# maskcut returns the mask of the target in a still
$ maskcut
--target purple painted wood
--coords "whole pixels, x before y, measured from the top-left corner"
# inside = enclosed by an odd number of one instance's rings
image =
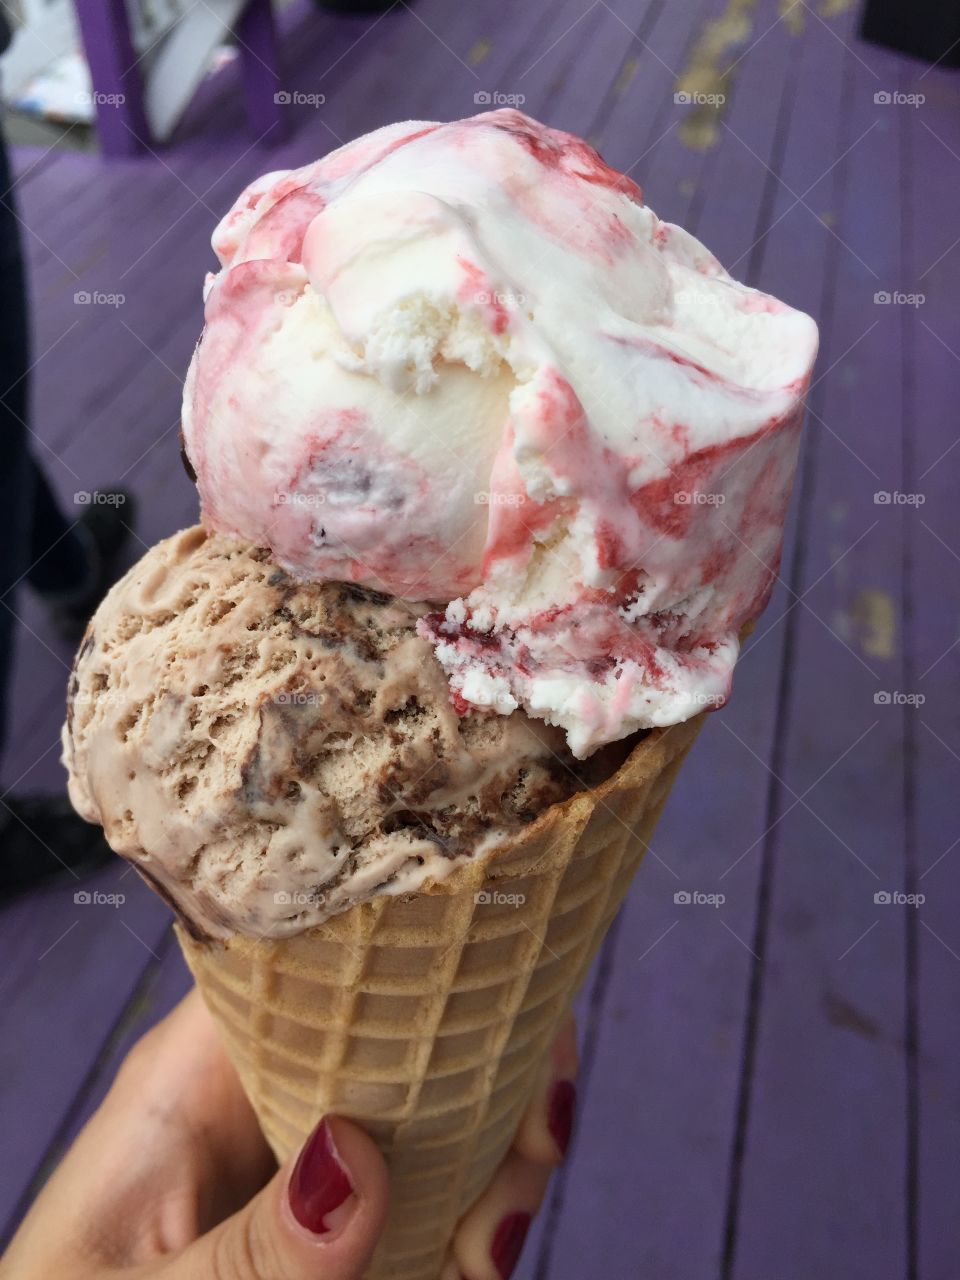
[[[10,163],[14,181],[14,185],[25,184],[54,168],[60,157],[57,148],[36,146],[19,146],[10,154]]]
[[[168,1013],[191,988],[192,980],[171,931],[167,929],[160,937],[154,949],[155,955],[148,962],[88,1073],[80,1082],[75,1096],[58,1129],[21,1198],[24,1207],[34,1199],[88,1119],[104,1099],[125,1056],[142,1034]]]
[[[927,96],[921,108],[905,110],[898,121],[909,160],[903,184],[907,198],[901,290],[925,296],[922,305],[899,309],[904,387],[903,492],[921,494],[924,503],[905,509],[905,555],[910,578],[906,602],[904,691],[924,698],[920,705],[903,704],[907,809],[908,891],[925,894],[924,904],[911,915],[909,985],[914,1011],[917,1147],[915,1152],[918,1199],[918,1273],[925,1280],[953,1280],[960,1251],[960,1229],[957,1222],[957,1153],[960,1149],[960,1080],[957,1069],[957,1011],[960,1006],[960,856],[956,801],[960,756],[956,692],[960,675],[960,646],[956,602],[960,595],[960,529],[957,516],[956,481],[960,448],[955,407],[960,386],[960,247],[955,226],[946,225],[940,215],[957,189],[960,148],[960,85],[956,73],[932,72],[908,62],[903,69],[900,90]]]
[[[52,890],[0,910],[0,1122],[4,1135],[4,1158],[0,1172],[0,1229],[22,1205],[22,1198],[40,1166],[42,1156],[70,1112],[80,1084],[90,1072],[168,926],[169,912],[133,873],[119,863],[82,886],[92,900],[77,903],[73,886]],[[110,905],[103,897],[123,894],[124,902]]]
[[[150,958],[130,999],[124,1007],[120,1019],[103,1045],[99,1056],[76,1096],[74,1104],[44,1162],[48,1170],[73,1140],[105,1096],[124,1057],[142,1035],[172,1010],[194,985],[172,931],[169,927],[161,935],[154,949],[156,956]]]
[[[770,851],[770,903],[745,1141],[734,1276],[775,1275],[792,1280],[841,1270],[851,1280],[909,1275],[907,1188],[907,1075],[904,1048],[904,910],[877,902],[874,896],[903,888],[902,716],[875,702],[877,692],[901,687],[902,643],[893,621],[902,611],[902,509],[874,504],[875,491],[897,487],[901,410],[896,316],[874,305],[874,291],[894,287],[899,275],[899,219],[877,209],[900,184],[896,117],[873,103],[894,61],[852,43],[844,61],[839,140],[843,159],[835,171],[836,233],[828,245],[824,352],[820,362],[800,501],[815,514],[791,566],[791,584],[805,598],[793,611],[780,742],[771,759],[775,782]]]
[[[701,0],[673,20],[668,30],[683,31],[684,43],[664,39],[663,19],[659,21],[651,36],[633,51],[638,61],[634,70],[625,65],[614,84],[602,133],[604,155],[609,163],[630,174],[661,218],[688,226],[697,193],[706,183],[714,161],[714,153],[679,145],[678,131],[686,112],[673,101],[676,83],[688,61],[695,41],[703,34],[707,23],[716,20],[719,0]]]
[[[75,5],[94,91],[96,95],[96,124],[102,150],[105,155],[118,157],[134,155],[148,143],[149,131],[144,110],[142,78],[137,54],[133,47],[124,0],[77,0]]]
[[[284,140],[288,132],[289,119],[280,94],[283,89],[279,33],[274,16],[272,0],[250,0],[235,26],[235,34],[240,51],[243,89],[249,126],[255,138],[275,145]]]

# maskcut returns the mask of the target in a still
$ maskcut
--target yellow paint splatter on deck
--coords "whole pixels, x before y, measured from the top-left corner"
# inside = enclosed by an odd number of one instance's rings
[[[854,628],[856,640],[864,656],[877,659],[893,659],[896,651],[896,612],[893,599],[888,592],[877,589],[862,589],[855,596],[849,610],[849,616]]]
[[[627,58],[612,88],[612,93],[615,99],[621,97],[633,80],[640,64],[639,58],[631,56]]]
[[[727,97],[735,62],[734,51],[747,44],[753,29],[753,11],[758,0],[728,0],[727,8],[721,16],[706,22],[690,53],[687,63],[676,80],[675,92],[689,95],[694,104],[686,115],[678,130],[682,143],[693,150],[705,150],[716,144],[719,137],[718,120]]]
[[[467,64],[472,67],[476,67],[486,60],[494,46],[492,39],[485,37],[478,40],[469,51],[466,58]]]
[[[804,6],[797,0],[780,0],[779,7],[779,16],[787,30],[794,36],[801,34],[804,28]]]
[[[705,150],[715,145],[720,137],[719,123],[726,106],[738,61],[750,51],[750,41],[754,34],[757,0],[728,0],[726,8],[718,18],[707,21],[694,43],[686,65],[676,80],[675,92],[690,95],[692,104],[678,130],[682,144],[694,150]],[[808,0],[777,0],[777,20],[792,36],[798,36],[804,29]],[[854,0],[819,0],[817,14],[824,19],[835,18],[853,6]],[[755,40],[758,45],[771,29],[768,25]]]

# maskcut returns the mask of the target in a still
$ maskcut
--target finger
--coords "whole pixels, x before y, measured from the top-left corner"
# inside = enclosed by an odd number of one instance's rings
[[[548,1057],[541,1068],[534,1096],[522,1119],[513,1145],[515,1150],[532,1161],[555,1166],[565,1158],[572,1135],[576,1101],[576,1081],[579,1064],[575,1020],[571,1017],[563,1026]]]
[[[289,1162],[245,1208],[204,1236],[158,1274],[181,1280],[319,1280],[361,1280],[380,1234],[387,1208],[388,1188],[386,1165],[372,1140],[357,1127],[340,1118],[325,1118],[311,1134],[295,1162]]]
[[[146,1155],[150,1168],[157,1172],[180,1167],[187,1156],[201,1188],[208,1192],[196,1234],[200,1233],[247,1202],[277,1169],[275,1162],[216,1027],[196,987],[172,1011],[137,1043],[126,1059],[105,1102],[105,1110],[124,1113],[124,1118],[145,1110],[160,1140]]]
[[[453,1242],[453,1259],[463,1280],[507,1280],[515,1268],[533,1216],[539,1209],[550,1178],[551,1166],[530,1160],[513,1150],[508,1154],[489,1187],[459,1224]],[[455,1275],[453,1268],[448,1266],[448,1274]]]

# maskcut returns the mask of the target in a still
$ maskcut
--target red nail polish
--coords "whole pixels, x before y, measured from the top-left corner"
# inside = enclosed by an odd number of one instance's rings
[[[572,1133],[576,1101],[576,1087],[571,1081],[558,1081],[552,1086],[548,1104],[548,1124],[550,1132],[560,1151],[561,1156],[565,1156],[569,1145]]]
[[[517,1263],[531,1222],[531,1214],[517,1212],[505,1216],[498,1225],[491,1246],[491,1258],[502,1280],[509,1280]]]
[[[328,1122],[324,1118],[307,1140],[299,1156],[291,1176],[288,1193],[292,1212],[299,1224],[312,1233],[322,1235],[329,1229],[325,1224],[325,1218],[346,1201],[354,1190],[334,1145]]]

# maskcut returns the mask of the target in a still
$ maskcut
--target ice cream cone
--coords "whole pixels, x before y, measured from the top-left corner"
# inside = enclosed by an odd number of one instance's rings
[[[703,716],[647,735],[609,781],[553,807],[491,854],[407,899],[379,895],[296,937],[276,941],[236,935],[224,944],[197,940],[177,929],[184,954],[220,1029],[268,1140],[280,1160],[297,1148],[320,1117],[331,1112],[358,1120],[381,1146],[391,1168],[392,1198],[387,1228],[368,1274],[368,1280],[436,1280],[456,1222],[483,1189],[508,1148],[534,1086],[537,1070],[620,904],[649,841],[674,777],[702,722]]]

